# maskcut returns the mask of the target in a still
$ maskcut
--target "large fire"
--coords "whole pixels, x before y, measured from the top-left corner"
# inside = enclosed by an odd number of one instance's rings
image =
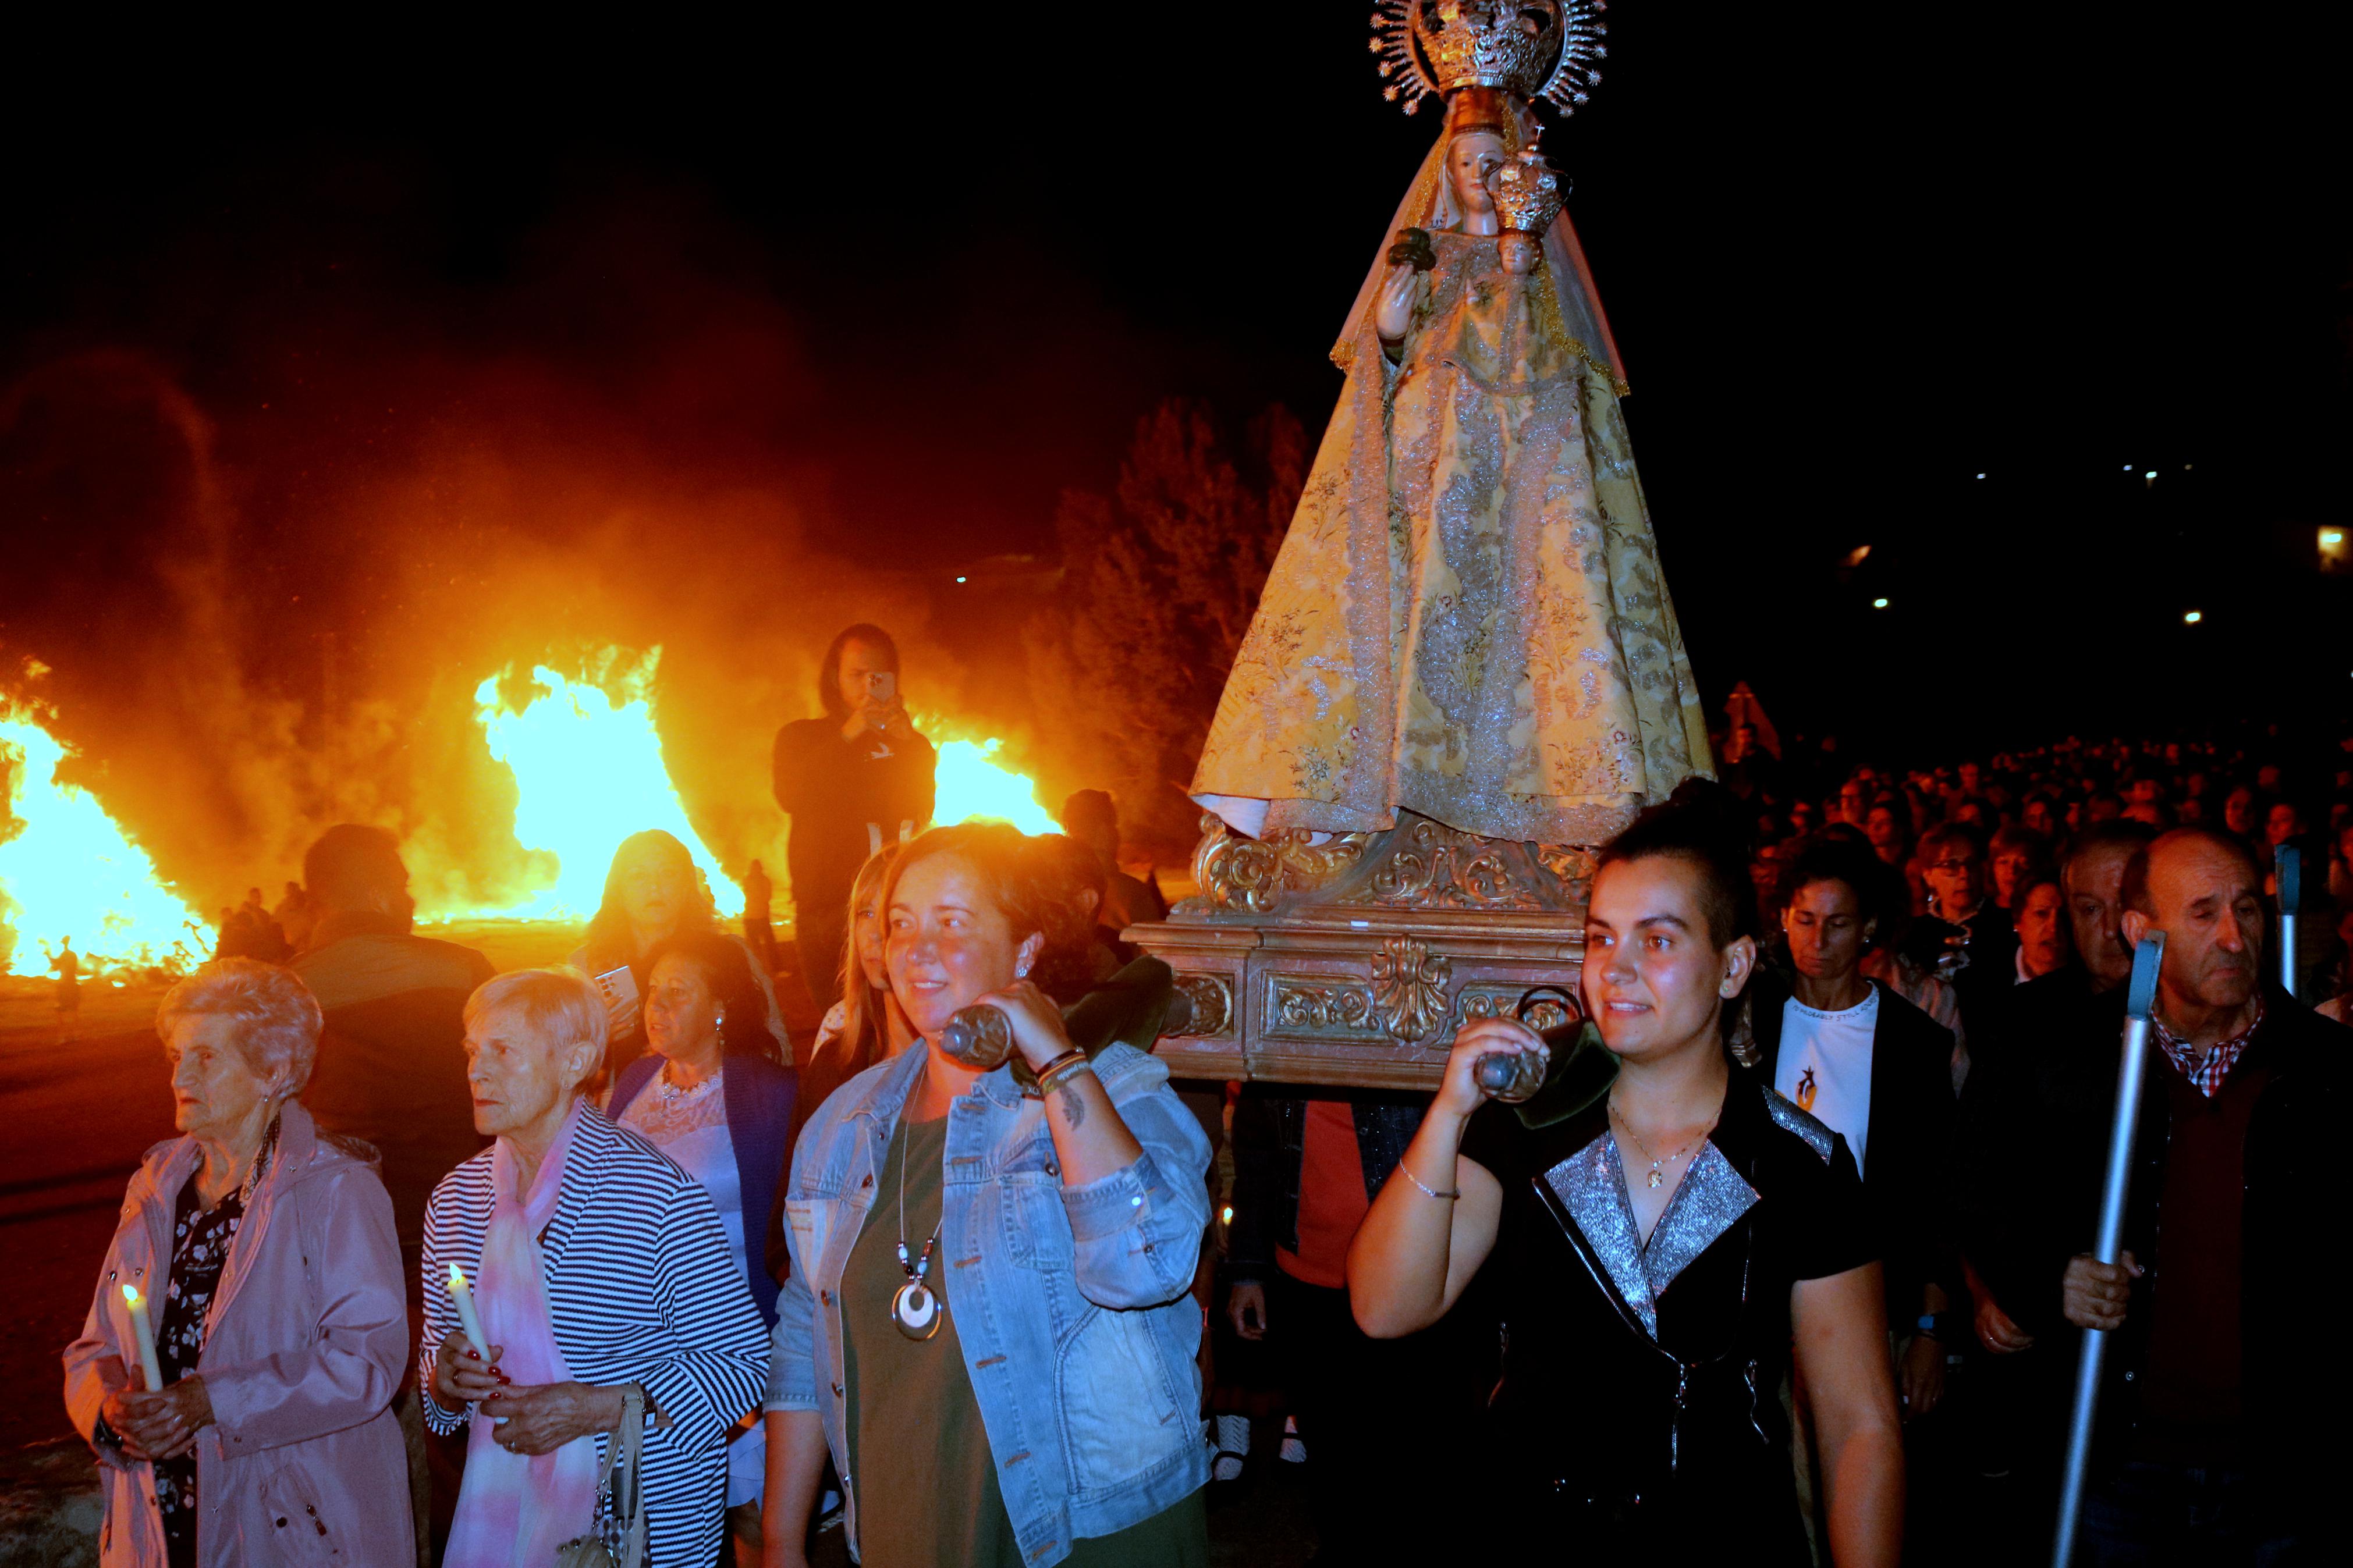
[[[936,748],[934,823],[945,826],[974,819],[1000,819],[1029,834],[1059,832],[1059,826],[1037,798],[1035,784],[1030,779],[1002,765],[996,759],[1003,742],[997,739],[943,738],[958,727],[941,718],[915,715],[915,726],[934,741]]]
[[[68,939],[76,942],[86,972],[122,967],[185,968],[209,942],[193,911],[164,888],[147,854],[119,827],[90,793],[54,775],[75,752],[50,734],[34,710],[0,700],[0,973],[42,973]]]
[[[732,919],[744,910],[743,890],[692,825],[677,789],[658,727],[656,680],[662,649],[656,646],[636,658],[609,648],[575,678],[542,663],[524,679],[513,666],[483,679],[473,692],[474,719],[490,756],[512,771],[518,795],[512,831],[534,863],[530,884],[500,901],[419,910],[424,920],[581,921],[596,910],[614,848],[631,833],[659,827],[679,837],[706,875],[722,914]],[[32,710],[0,701],[0,776],[6,787],[0,820],[0,973],[43,973],[64,938],[73,938],[88,969],[132,966],[184,971],[210,950],[210,926],[167,888],[148,856],[89,793],[53,775],[73,752],[50,734]],[[1029,779],[999,761],[1002,742],[936,714],[916,714],[915,722],[937,745],[935,822],[944,825],[993,817],[1035,834],[1058,830]]]
[[[683,842],[708,879],[721,914],[733,918],[743,910],[744,896],[690,823],[669,771],[654,717],[651,692],[661,650],[656,646],[633,664],[608,655],[609,674],[574,681],[543,664],[533,668],[532,699],[518,711],[500,695],[511,671],[485,678],[475,692],[476,715],[491,755],[512,771],[519,791],[513,830],[519,844],[553,860],[548,882],[525,899],[505,907],[466,911],[475,918],[584,920],[596,910],[614,848],[633,832],[664,829]]]

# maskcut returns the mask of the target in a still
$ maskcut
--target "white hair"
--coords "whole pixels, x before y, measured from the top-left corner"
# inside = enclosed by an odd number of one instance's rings
[[[174,1027],[185,1017],[223,1016],[232,1021],[231,1040],[248,1068],[272,1098],[287,1100],[300,1095],[311,1076],[323,1020],[318,1002],[301,979],[281,966],[247,958],[229,958],[210,962],[170,988],[160,1003],[155,1021],[156,1035],[168,1044]]]
[[[463,1016],[470,1032],[480,1016],[495,1011],[506,1011],[538,1044],[553,1051],[581,1041],[594,1044],[596,1064],[590,1074],[601,1069],[609,1034],[608,1012],[595,986],[581,971],[569,965],[512,971],[496,975],[475,989],[465,1005]]]

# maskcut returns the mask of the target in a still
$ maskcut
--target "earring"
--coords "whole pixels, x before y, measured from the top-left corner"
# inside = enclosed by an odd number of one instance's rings
[[[723,1029],[726,1016],[723,1008],[717,1010],[714,1021],[715,1027]]]
[[[1029,972],[1029,963],[1026,960],[1017,963],[1017,978],[1026,978]]]

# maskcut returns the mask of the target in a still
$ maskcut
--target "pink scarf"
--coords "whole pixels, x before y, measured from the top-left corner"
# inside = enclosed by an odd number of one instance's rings
[[[548,1568],[559,1545],[590,1531],[599,1477],[594,1436],[577,1437],[552,1453],[523,1457],[497,1444],[492,1416],[478,1411],[470,1428],[462,1485],[444,1563],[446,1568]],[[500,1367],[518,1386],[570,1381],[571,1373],[554,1335],[538,1237],[554,1215],[583,1102],[576,1100],[525,1194],[521,1192],[517,1160],[508,1139],[498,1139],[493,1151],[494,1205],[473,1289],[484,1333],[501,1349]]]

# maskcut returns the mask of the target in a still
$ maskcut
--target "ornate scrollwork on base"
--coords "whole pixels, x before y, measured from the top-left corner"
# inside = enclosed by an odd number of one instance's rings
[[[1365,871],[1334,900],[1335,903],[1414,910],[1519,911],[1566,910],[1579,907],[1591,862],[1586,852],[1568,847],[1536,846],[1484,837],[1401,810],[1398,824],[1370,854]]]
[[[1427,1037],[1448,1014],[1447,986],[1451,973],[1451,959],[1432,953],[1425,942],[1409,933],[1388,937],[1370,962],[1374,999],[1379,1010],[1381,1026],[1393,1038],[1410,1043]]]
[[[1466,985],[1457,999],[1457,1009],[1452,1022],[1455,1030],[1473,1020],[1516,1017],[1526,986],[1482,987]],[[1563,1004],[1548,998],[1532,1005],[1524,1022],[1540,1034],[1575,1021],[1577,1016]]]
[[[1336,1034],[1345,1037],[1378,1034],[1381,1028],[1374,1017],[1375,1005],[1372,992],[1362,984],[1325,984],[1277,977],[1271,981],[1269,996],[1271,1016],[1276,1023],[1289,1029]]]
[[[1363,832],[1320,836],[1300,829],[1276,829],[1259,840],[1235,832],[1215,813],[1202,817],[1203,836],[1194,854],[1192,869],[1204,911],[1233,910],[1255,914],[1271,913],[1285,894],[1313,891],[1333,882],[1354,868],[1376,835]]]
[[[1175,990],[1187,1010],[1184,1026],[1169,1032],[1193,1037],[1208,1037],[1226,1034],[1234,1017],[1231,994],[1226,978],[1200,973],[1179,973],[1175,979]]]
[[[1539,845],[1535,847],[1535,858],[1537,863],[1564,884],[1582,889],[1588,888],[1596,867],[1596,858],[1590,850],[1577,846],[1563,845]]]

